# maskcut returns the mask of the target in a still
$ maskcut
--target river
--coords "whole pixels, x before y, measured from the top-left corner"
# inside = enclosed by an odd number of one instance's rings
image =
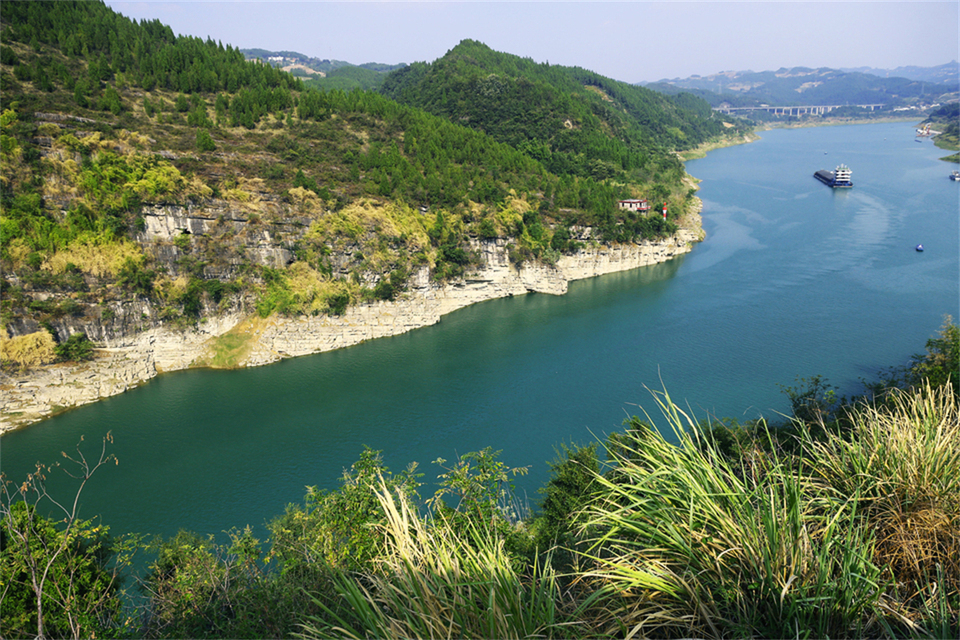
[[[797,376],[823,375],[844,394],[857,393],[882,368],[906,363],[940,327],[944,314],[960,317],[960,185],[946,179],[953,166],[937,160],[947,152],[914,140],[913,125],[890,123],[767,131],[759,142],[720,150],[687,164],[688,173],[700,179],[706,240],[686,256],[664,264],[573,283],[566,296],[530,295],[481,303],[445,316],[440,324],[342,350],[239,371],[193,370],[164,375],[137,389],[8,434],[0,438],[0,462],[7,476],[21,479],[36,461],[55,463],[84,436],[83,451],[90,456],[110,430],[119,464],[98,471],[83,495],[81,516],[99,515],[113,531],[171,535],[182,529],[215,534],[249,524],[263,536],[263,523],[302,499],[306,485],[334,488],[341,473],[366,446],[383,451],[386,464],[396,471],[417,460],[428,482],[442,470],[430,462],[491,445],[508,465],[531,467],[517,483],[533,505],[559,443],[587,443],[620,429],[625,417],[655,409],[648,389],[665,389],[699,418],[711,415],[749,419],[763,415],[777,420],[789,407],[779,385],[795,385]],[[843,162],[853,169],[853,190],[831,190],[814,179],[813,171]],[[64,496],[73,482],[54,474],[50,485]]]

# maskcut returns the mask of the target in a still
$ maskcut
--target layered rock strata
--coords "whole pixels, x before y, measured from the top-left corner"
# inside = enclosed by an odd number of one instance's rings
[[[0,381],[0,433],[35,422],[66,409],[115,395],[143,383],[162,372],[179,370],[209,362],[215,340],[230,331],[242,334],[251,347],[235,361],[238,366],[257,366],[296,356],[328,351],[434,324],[445,314],[477,302],[533,292],[563,295],[570,281],[656,264],[688,252],[700,238],[696,232],[683,230],[665,241],[620,245],[593,244],[572,255],[562,256],[555,265],[525,263],[518,268],[509,259],[506,240],[476,241],[473,248],[481,254],[481,267],[457,282],[433,283],[425,267],[410,277],[405,294],[395,301],[370,303],[349,308],[344,315],[289,318],[272,317],[264,321],[247,322],[239,312],[205,318],[195,327],[184,331],[159,325],[132,336],[108,339],[93,362],[45,367],[14,376],[4,374]],[[148,227],[146,234],[168,235],[172,230]],[[191,221],[185,220],[177,228],[189,228]]]

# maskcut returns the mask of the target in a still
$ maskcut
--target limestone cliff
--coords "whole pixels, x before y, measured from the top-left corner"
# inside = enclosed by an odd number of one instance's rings
[[[143,383],[160,373],[199,366],[223,366],[217,356],[229,345],[228,366],[259,366],[285,358],[327,351],[437,323],[443,315],[476,302],[531,292],[564,295],[570,281],[631,269],[666,261],[689,251],[702,237],[698,223],[663,241],[612,245],[589,242],[589,230],[580,231],[586,246],[574,254],[561,256],[555,264],[526,262],[518,266],[510,261],[507,239],[471,240],[471,248],[480,255],[479,266],[460,279],[439,283],[431,279],[428,267],[421,267],[408,279],[405,293],[394,301],[379,301],[351,307],[341,316],[322,315],[290,318],[275,316],[264,319],[239,309],[211,310],[194,326],[187,328],[162,322],[145,302],[118,304],[110,324],[91,319],[73,322],[103,345],[93,362],[50,366],[0,378],[0,432],[33,423],[65,409],[114,395]],[[142,242],[162,247],[167,240],[185,230],[198,237],[229,231],[231,219],[205,211],[200,215],[187,210],[167,208],[146,213]],[[289,258],[275,236],[284,231],[266,228],[246,236],[236,261],[251,260],[265,264],[282,264]],[[218,267],[230,270],[229,260]],[[247,220],[236,225],[248,229]]]

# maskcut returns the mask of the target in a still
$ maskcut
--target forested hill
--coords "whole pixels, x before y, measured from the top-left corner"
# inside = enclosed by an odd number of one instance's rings
[[[415,106],[486,133],[542,161],[547,169],[556,173],[591,177],[600,180],[608,178],[626,179],[642,183],[663,182],[677,178],[682,168],[671,151],[693,148],[724,133],[733,124],[712,113],[708,103],[689,95],[671,97],[604,77],[581,68],[539,64],[530,59],[495,51],[480,42],[466,39],[433,63],[415,63],[389,75],[379,91],[402,103]]]
[[[187,325],[224,310],[273,314],[341,314],[348,305],[402,295],[409,276],[427,268],[433,282],[458,278],[480,261],[470,244],[480,239],[506,238],[512,261],[555,261],[561,253],[578,250],[575,227],[593,227],[591,238],[618,242],[670,236],[692,201],[692,192],[673,150],[702,138],[721,126],[663,98],[664,118],[657,118],[657,103],[618,97],[623,87],[581,70],[543,69],[567,85],[503,75],[505,85],[538,98],[539,108],[490,127],[494,136],[467,126],[469,118],[446,119],[372,92],[314,91],[284,71],[245,59],[239,49],[209,40],[179,36],[157,21],[132,22],[99,2],[4,2],[0,19],[0,87],[4,96],[0,121],[0,261],[2,265],[2,339],[47,331],[61,344],[80,331],[103,342],[168,323]],[[668,219],[619,210],[615,201],[631,196],[670,203]],[[479,118],[493,103],[485,96],[461,96],[456,102]],[[627,115],[627,107],[659,124],[646,128]],[[503,133],[532,124],[543,127],[510,137]],[[599,91],[622,101],[610,107]]]
[[[46,47],[56,48],[63,56],[85,66],[87,73],[75,78],[76,66],[64,65],[63,61],[38,57],[28,72],[23,70],[43,91],[53,92],[55,84],[71,85],[76,95],[89,96],[111,80],[145,90],[157,88],[189,93],[222,91],[233,92],[250,87],[297,89],[300,81],[267,65],[244,65],[244,56],[238,49],[195,37],[175,36],[171,28],[156,20],[137,23],[111,10],[102,3],[65,0],[61,2],[4,2],[1,19],[5,30],[3,42],[22,42],[28,44],[39,54]],[[11,87],[4,87],[5,94]]]

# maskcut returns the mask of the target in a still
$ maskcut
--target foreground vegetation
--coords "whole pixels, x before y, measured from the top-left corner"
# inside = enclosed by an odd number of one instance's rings
[[[228,545],[188,531],[149,543],[125,536],[115,538],[93,521],[81,520],[74,504],[51,503],[42,466],[19,486],[4,478],[0,538],[0,632],[5,637],[667,637],[905,637],[955,638],[960,628],[960,411],[957,388],[960,329],[949,320],[909,367],[889,372],[868,398],[838,401],[820,377],[787,391],[794,407],[794,419],[782,425],[697,422],[659,392],[662,419],[633,418],[603,445],[561,447],[536,514],[526,513],[513,497],[510,479],[526,470],[507,468],[490,448],[443,462],[436,493],[427,497],[416,464],[396,475],[383,466],[378,453],[367,449],[331,493],[310,488],[302,505],[293,505],[269,524],[270,540],[261,544],[248,529],[231,531]],[[122,575],[137,547],[152,553],[149,573],[127,588],[125,609]],[[104,449],[90,461],[79,450],[72,458],[81,484],[111,459]]]

